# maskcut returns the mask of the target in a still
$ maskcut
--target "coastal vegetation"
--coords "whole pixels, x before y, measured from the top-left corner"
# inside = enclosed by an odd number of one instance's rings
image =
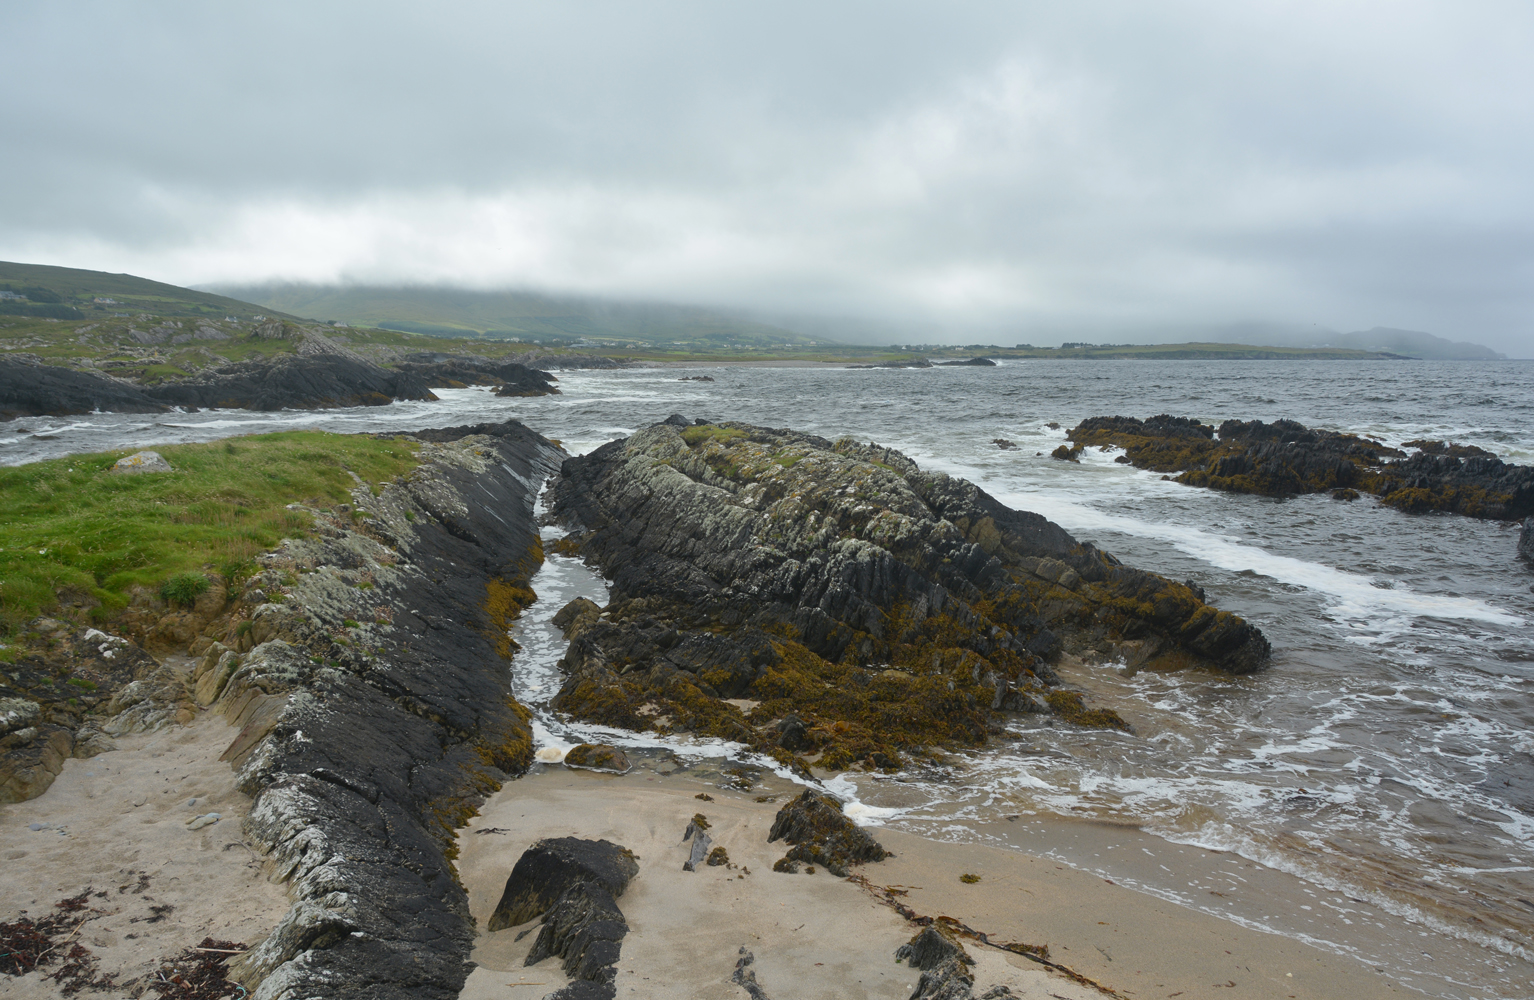
[[[0,496],[6,497],[0,527],[0,634],[8,634],[36,615],[66,606],[95,623],[108,622],[128,605],[136,587],[161,592],[167,600],[188,603],[196,599],[199,580],[213,572],[230,581],[249,573],[252,558],[288,538],[305,536],[313,524],[309,515],[287,506],[301,502],[320,509],[347,503],[358,479],[373,484],[390,481],[415,467],[418,441],[293,430],[202,444],[163,446],[159,450],[174,472],[125,475],[110,472],[121,453],[88,454],[0,469]]]

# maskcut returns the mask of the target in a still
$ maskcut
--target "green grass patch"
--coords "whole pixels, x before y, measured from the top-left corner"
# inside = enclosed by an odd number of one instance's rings
[[[685,428],[682,432],[683,439],[691,447],[696,447],[708,441],[717,441],[723,444],[747,437],[747,433],[739,429],[721,427],[713,425],[696,425]]]
[[[107,471],[122,453],[83,455],[0,469],[0,636],[7,635],[27,620],[56,606],[60,592],[91,595],[102,603],[93,614],[103,622],[125,607],[132,586],[159,588],[169,601],[187,603],[197,598],[188,588],[207,587],[206,572],[214,569],[233,581],[254,570],[253,558],[288,537],[301,537],[313,526],[309,514],[285,509],[294,502],[322,505],[347,502],[354,484],[348,470],[370,483],[390,481],[416,466],[416,442],[297,430],[210,443],[157,447],[176,471],[168,474],[116,475]]]

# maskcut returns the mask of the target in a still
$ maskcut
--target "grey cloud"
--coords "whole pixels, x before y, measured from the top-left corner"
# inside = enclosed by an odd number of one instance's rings
[[[1531,355],[1534,132],[1534,16],[1523,4],[778,4],[470,4],[64,5],[23,2],[9,16],[14,45],[0,71],[10,110],[0,172],[10,197],[0,209],[0,256],[129,271],[183,283],[277,279],[441,282],[673,299],[788,313],[855,315],[952,332],[1121,330],[1244,320],[1417,328]]]

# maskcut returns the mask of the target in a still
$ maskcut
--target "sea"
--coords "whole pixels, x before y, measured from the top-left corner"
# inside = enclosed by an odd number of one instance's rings
[[[482,388],[439,390],[440,401],[325,411],[233,411],[24,419],[0,426],[0,464],[297,428],[379,433],[516,418],[578,455],[676,413],[689,419],[736,420],[894,446],[926,468],[970,479],[1010,506],[1040,513],[1132,565],[1203,585],[1210,602],[1258,624],[1275,647],[1271,666],[1252,676],[1128,669],[1119,663],[1069,667],[1064,678],[1132,723],[1133,733],[1086,731],[1027,717],[988,747],[901,776],[841,775],[826,782],[863,824],[898,827],[939,841],[976,841],[1046,856],[1177,904],[1347,956],[1428,997],[1525,999],[1534,996],[1534,567],[1517,557],[1518,525],[1439,514],[1406,514],[1363,499],[1241,497],[1185,486],[1113,461],[1116,451],[1087,450],[1078,465],[1049,458],[1068,428],[1086,416],[1175,414],[1205,420],[1291,418],[1309,426],[1369,435],[1396,446],[1421,437],[1475,444],[1514,464],[1534,464],[1534,362],[1320,361],[1018,361],[977,368],[710,367],[558,372],[560,395],[503,399]],[[515,627],[522,649],[512,667],[517,693],[536,709],[540,753],[552,760],[573,743],[598,738],[700,758],[741,754],[727,743],[625,734],[570,722],[549,710],[564,644],[548,619],[575,595],[606,601],[606,583],[577,560],[551,557],[532,584],[540,599]]]

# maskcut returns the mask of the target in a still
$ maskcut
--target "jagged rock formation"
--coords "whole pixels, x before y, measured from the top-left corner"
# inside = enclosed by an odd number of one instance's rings
[[[1411,441],[1404,446],[1419,449],[1412,455],[1362,436],[1310,429],[1287,419],[1273,422],[1227,420],[1217,429],[1188,418],[1160,415],[1143,421],[1126,417],[1090,417],[1068,433],[1074,447],[1056,449],[1055,458],[1073,458],[1084,446],[1121,447],[1126,452],[1116,460],[1155,472],[1176,473],[1179,482],[1233,492],[1277,496],[1333,491],[1345,499],[1348,491],[1362,491],[1378,495],[1383,503],[1410,512],[1439,510],[1492,519],[1516,519],[1534,513],[1534,467],[1508,465],[1479,447],[1434,441]]]
[[[483,797],[529,764],[533,753],[526,712],[510,696],[505,627],[531,596],[524,583],[542,559],[532,515],[534,489],[562,454],[547,441],[514,422],[421,433],[420,466],[376,495],[359,486],[353,508],[333,517],[317,511],[314,536],[286,541],[247,585],[247,595],[266,599],[220,635],[202,646],[203,670],[196,689],[240,729],[224,756],[239,771],[239,788],[254,799],[247,827],[290,888],[294,906],[269,936],[231,964],[230,975],[261,1000],[296,997],[451,998],[461,992],[474,933],[466,899],[448,857],[453,834]]]
[[[157,401],[186,408],[240,408],[261,411],[285,409],[310,409],[387,404],[397,399],[431,400],[436,398],[424,382],[409,372],[388,371],[360,358],[331,353],[319,353],[310,355],[286,354],[224,366],[184,381],[164,383],[146,388],[146,394]]]
[[[0,422],[23,416],[83,414],[99,410],[132,413],[162,412],[170,407],[148,396],[137,386],[100,375],[53,365],[29,363],[14,357],[0,358]]]
[[[1206,606],[1190,587],[1124,565],[1036,514],[1012,510],[966,481],[923,472],[909,458],[886,448],[734,423],[693,426],[678,417],[565,463],[554,489],[554,516],[572,527],[580,552],[612,580],[612,602],[604,612],[565,615],[568,677],[553,706],[580,717],[633,729],[690,730],[740,741],[802,768],[801,754],[818,753],[821,767],[898,767],[902,748],[983,744],[997,711],[1054,712],[1073,722],[1122,726],[1113,713],[1086,711],[1077,695],[1060,690],[1048,660],[1064,648],[1144,662],[1204,664],[1235,673],[1259,669],[1270,649],[1260,632],[1234,615]],[[748,714],[726,699],[760,701]]]
[[[621,943],[629,928],[621,911],[608,891],[596,882],[582,881],[567,888],[544,915],[539,935],[524,962],[529,967],[550,956],[560,956],[565,974],[575,979],[606,986],[614,982]]]
[[[768,843],[782,839],[792,846],[790,851],[773,866],[775,871],[795,873],[801,863],[821,866],[837,876],[846,877],[852,864],[883,861],[890,854],[865,831],[845,816],[838,801],[813,789],[808,789],[780,810],[769,832]]]
[[[639,870],[632,851],[607,841],[565,837],[540,840],[523,853],[510,873],[501,898],[488,923],[488,930],[494,931],[524,923],[544,913],[571,887],[579,883],[589,882],[599,886],[614,898],[620,896]]]

